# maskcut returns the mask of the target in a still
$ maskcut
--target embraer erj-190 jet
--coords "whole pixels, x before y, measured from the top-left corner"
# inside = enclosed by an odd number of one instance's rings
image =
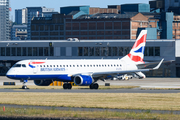
[[[108,76],[114,76],[120,74],[125,74],[130,73],[135,74],[141,79],[146,77],[142,72],[158,69],[163,61],[163,58],[160,62],[155,68],[145,69],[138,69],[138,65],[145,65],[145,63],[143,62],[145,46],[146,42],[147,30],[142,30],[136,41],[129,54],[125,56],[121,59],[114,59],[84,60],[47,60],[23,60],[18,62],[8,71],[6,75],[7,77],[12,79],[19,80],[24,83],[22,88],[25,89],[28,87],[25,84],[27,80],[34,80],[34,83],[39,86],[48,86],[54,81],[60,81],[64,82],[63,88],[66,89],[71,89],[72,87],[73,86],[69,83],[73,81],[76,85],[81,86],[89,86],[91,90],[92,89],[98,89],[99,85],[96,82],[99,80],[103,80]]]

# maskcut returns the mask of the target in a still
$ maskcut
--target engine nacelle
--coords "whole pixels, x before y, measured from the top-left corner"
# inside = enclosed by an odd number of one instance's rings
[[[79,75],[77,76],[75,76],[74,79],[74,83],[79,86],[88,86],[92,84],[93,82],[93,80],[91,76]]]
[[[54,81],[50,80],[34,80],[34,84],[38,86],[48,86]]]

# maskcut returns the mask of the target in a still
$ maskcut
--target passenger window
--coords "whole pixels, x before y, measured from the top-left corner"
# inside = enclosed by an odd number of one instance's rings
[[[79,65],[76,66],[79,67]]]
[[[62,65],[59,66],[62,67]]]
[[[75,65],[72,66],[75,67]]]
[[[119,67],[119,65],[116,66]]]
[[[104,67],[104,65],[101,66]]]
[[[98,66],[101,67],[101,65]]]
[[[92,65],[89,66],[92,67]]]
[[[83,66],[86,67],[86,65]]]
[[[116,67],[116,65],[113,66]]]
[[[55,68],[55,65],[54,66]]]
[[[57,67],[59,67],[58,64]]]
[[[97,67],[99,66],[97,65],[96,65]]]
[[[45,68],[45,65],[44,66]]]
[[[70,66],[71,68],[71,65]]]
[[[22,64],[22,67],[26,67],[26,65],[24,64]]]
[[[65,65],[62,66],[65,67]]]
[[[42,67],[42,65],[39,66]]]
[[[89,65],[86,66],[89,67]]]
[[[79,66],[82,67],[82,65]]]
[[[67,66],[68,68],[68,65]]]
[[[49,67],[48,64],[47,67]]]
[[[95,68],[95,65],[94,66]]]
[[[52,65],[49,66],[52,67]]]

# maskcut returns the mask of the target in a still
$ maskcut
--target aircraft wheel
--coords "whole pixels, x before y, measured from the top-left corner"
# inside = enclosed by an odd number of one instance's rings
[[[98,89],[99,87],[100,86],[96,83],[90,85],[90,89]]]
[[[91,90],[92,88],[93,90],[93,84],[92,84],[89,86]]]
[[[70,84],[66,84],[68,85],[68,89],[72,89],[72,85],[69,83]]]
[[[27,89],[27,86],[25,85],[21,87],[23,88],[21,89]]]
[[[93,86],[94,89],[98,89],[99,87],[99,86],[96,82]]]
[[[63,89],[68,89],[68,84],[64,84],[63,87]]]

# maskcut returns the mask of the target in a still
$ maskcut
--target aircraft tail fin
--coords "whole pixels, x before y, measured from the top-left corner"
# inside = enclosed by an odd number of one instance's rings
[[[145,47],[146,44],[147,30],[142,30],[137,39],[130,52],[127,56],[134,62],[137,63],[145,63],[143,62]]]

